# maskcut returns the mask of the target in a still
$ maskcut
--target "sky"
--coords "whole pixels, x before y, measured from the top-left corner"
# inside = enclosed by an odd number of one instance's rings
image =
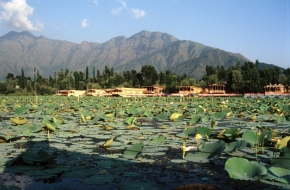
[[[167,33],[172,35],[180,40],[188,40],[201,43],[207,46],[218,48],[230,52],[239,53],[254,62],[257,60],[264,63],[276,65],[285,68],[290,68],[290,0],[0,0],[0,37],[11,31],[28,31],[37,36],[44,36],[51,39],[68,41],[78,43],[85,41],[101,43],[105,42],[117,36],[124,36],[128,38],[143,30]]]

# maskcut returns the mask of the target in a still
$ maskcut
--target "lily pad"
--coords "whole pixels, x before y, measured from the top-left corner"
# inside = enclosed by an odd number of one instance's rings
[[[137,143],[127,148],[126,149],[123,154],[123,157],[129,159],[133,159],[139,156],[145,148],[144,149],[144,144],[142,143]]]
[[[55,153],[51,155],[47,152],[43,150],[39,150],[38,152],[23,152],[21,156],[22,156],[23,161],[29,164],[40,163],[45,163],[50,162],[54,160],[58,154]]]
[[[251,162],[244,158],[232,157],[227,160],[225,164],[225,169],[228,173],[231,178],[243,180],[258,180],[263,176],[267,174],[267,170],[265,166],[260,164],[256,162]]]

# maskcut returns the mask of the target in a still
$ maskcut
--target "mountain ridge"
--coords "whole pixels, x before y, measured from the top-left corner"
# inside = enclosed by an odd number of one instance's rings
[[[37,37],[27,31],[19,32],[12,31],[0,37],[0,67],[3,68],[0,72],[0,79],[5,78],[8,73],[20,74],[22,67],[26,75],[33,76],[35,67],[42,76],[48,77],[61,69],[67,69],[73,71],[84,71],[87,65],[91,72],[93,67],[101,71],[106,67],[113,68],[117,72],[134,69],[139,72],[142,66],[147,65],[153,65],[158,72],[168,70],[180,75],[184,74],[200,79],[205,72],[205,67],[208,63],[213,66],[222,66],[227,67],[238,62],[243,63],[250,60],[238,53],[229,52],[188,40],[180,40],[170,34],[159,32],[152,32],[143,30],[129,37],[121,36],[114,37],[103,43],[83,41],[79,44],[63,40],[55,40],[42,36]]]

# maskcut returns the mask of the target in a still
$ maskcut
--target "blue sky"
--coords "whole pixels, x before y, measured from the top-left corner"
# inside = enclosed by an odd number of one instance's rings
[[[10,31],[29,31],[37,36],[43,35],[51,39],[65,40],[77,43],[85,41],[102,43],[109,40],[114,37],[121,36],[129,37],[143,30],[168,33],[181,40],[189,40],[213,47],[236,53],[240,53],[252,61],[258,60],[265,63],[277,65],[286,68],[290,68],[290,15],[290,0],[0,0],[0,37]]]

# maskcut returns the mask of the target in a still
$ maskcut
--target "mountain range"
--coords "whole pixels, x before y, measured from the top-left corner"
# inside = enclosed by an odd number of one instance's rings
[[[206,65],[215,66],[223,66],[226,68],[239,62],[242,64],[250,60],[238,53],[232,53],[216,48],[203,45],[203,44],[187,40],[180,40],[171,35],[166,33],[156,32],[142,31],[128,38],[121,36],[115,37],[104,43],[100,43],[84,41],[79,44],[62,40],[55,40],[42,36],[37,37],[27,31],[19,32],[12,31],[0,37],[0,79],[5,79],[8,73],[14,73],[14,75],[19,75],[23,67],[26,76],[33,76],[35,67],[43,77],[53,76],[55,72],[61,69],[67,69],[71,71],[85,71],[86,65],[91,72],[93,67],[97,70],[103,71],[104,67],[114,68],[115,72],[129,71],[133,69],[139,72],[144,65],[153,65],[158,72],[168,70],[179,75],[185,74],[194,78],[199,79],[205,74],[205,69]]]

